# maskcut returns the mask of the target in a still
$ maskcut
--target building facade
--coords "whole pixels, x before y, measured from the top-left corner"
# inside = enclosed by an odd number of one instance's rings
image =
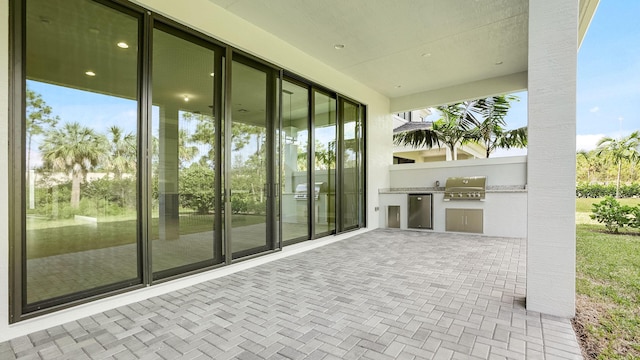
[[[575,240],[574,215],[575,70],[578,41],[595,10],[594,2],[544,0],[528,3],[528,69],[509,74],[391,98],[221,6],[223,2],[200,0],[188,1],[0,0],[0,48],[0,68],[0,135],[0,216],[2,277],[0,283],[0,341],[185,286],[224,272],[229,265],[260,256],[269,256],[288,244],[384,226],[378,222],[378,189],[389,187],[388,166],[392,164],[392,113],[493,94],[529,89],[528,220],[527,308],[564,317],[574,315]]]

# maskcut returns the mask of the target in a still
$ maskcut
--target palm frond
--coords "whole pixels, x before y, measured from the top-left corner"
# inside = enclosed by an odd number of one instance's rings
[[[414,148],[430,148],[440,145],[439,134],[431,129],[423,129],[419,130],[407,131],[394,134],[393,139],[394,145],[399,146],[410,146]]]

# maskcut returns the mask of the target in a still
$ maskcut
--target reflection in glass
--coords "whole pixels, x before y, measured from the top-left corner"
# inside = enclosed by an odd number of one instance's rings
[[[282,184],[281,188],[282,196],[282,241],[288,241],[298,239],[308,239],[309,200],[308,177],[308,139],[309,135],[308,128],[308,93],[307,89],[283,80],[282,114],[283,138],[283,154],[284,158],[282,169]]]
[[[314,91],[314,103],[315,127],[314,131],[315,139],[315,157],[314,170],[315,184],[318,194],[315,201],[314,208],[315,216],[314,220],[315,224],[315,234],[318,235],[330,233],[335,231],[335,187],[336,177],[335,173],[336,165],[336,100],[320,92]]]
[[[269,147],[267,139],[267,73],[239,62],[235,60],[232,64],[232,94],[231,155],[230,174],[232,230],[231,237],[232,251],[234,257],[266,250],[268,246],[267,225],[267,152]]]
[[[342,197],[341,201],[342,207],[342,213],[341,215],[343,230],[354,228],[358,226],[358,177],[359,179],[358,168],[359,142],[357,137],[358,115],[358,106],[345,100],[341,100],[341,113],[343,130],[342,149]]]
[[[138,19],[91,1],[82,0],[49,1],[28,0],[26,8],[26,71],[25,174],[26,243],[25,248],[26,310],[34,309],[58,302],[54,298],[84,291],[117,288],[140,282],[138,270],[138,194],[137,187],[138,129],[137,84],[138,58]],[[118,41],[129,45],[126,49],[117,46]]]
[[[213,113],[214,85],[214,51],[157,28],[153,32],[153,71],[152,76],[153,90],[152,130],[153,138],[152,175],[152,213],[151,239],[152,268],[156,278],[164,275],[157,272],[169,270],[168,275],[210,265],[222,261],[221,239],[214,239],[214,209],[215,153],[214,148],[215,125]]]

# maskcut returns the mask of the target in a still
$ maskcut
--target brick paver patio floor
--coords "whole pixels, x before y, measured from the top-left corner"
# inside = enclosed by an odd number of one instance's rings
[[[524,310],[526,249],[525,239],[519,239],[379,229],[181,290],[0,343],[0,359],[327,359],[582,359],[569,319],[556,318]]]

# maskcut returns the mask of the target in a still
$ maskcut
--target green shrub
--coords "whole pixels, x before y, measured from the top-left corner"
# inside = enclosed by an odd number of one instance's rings
[[[599,203],[593,204],[593,214],[590,215],[591,218],[596,220],[601,223],[603,223],[609,232],[618,233],[620,228],[631,224],[634,220],[633,213],[637,207],[633,207],[622,205],[611,196],[608,196]]]
[[[604,185],[600,184],[587,184],[583,183],[576,186],[576,196],[579,198],[599,198],[609,196],[615,197],[616,193],[616,188],[615,184]],[[640,183],[633,183],[635,184],[621,185],[620,190],[620,197],[623,198],[640,197]]]
[[[249,204],[248,197],[244,194],[234,194],[231,198],[231,204],[232,212],[235,214],[242,214],[247,213],[248,209],[248,202]]]
[[[634,228],[640,228],[640,206],[636,206],[634,207],[630,207],[631,210],[630,213],[629,221],[628,226]]]
[[[193,164],[188,168],[181,170],[179,184],[180,202],[181,206],[194,210],[199,214],[208,214],[214,207],[214,200],[215,196],[214,189],[214,184],[215,174],[213,169],[197,164]]]

